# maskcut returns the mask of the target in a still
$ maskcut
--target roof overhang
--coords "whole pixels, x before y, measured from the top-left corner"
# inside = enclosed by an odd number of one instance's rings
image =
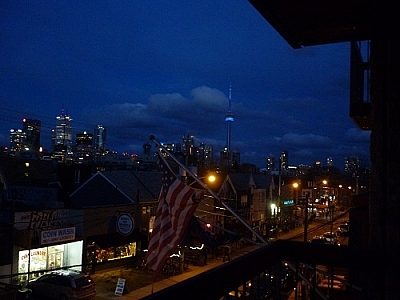
[[[249,1],[270,24],[289,44],[293,48],[300,48],[304,46],[309,46],[327,44],[340,42],[369,40],[380,37],[393,27],[394,23],[388,17],[387,12],[390,11],[389,4],[384,5],[385,0],[379,2],[379,6],[377,0],[366,1],[358,0],[250,0]],[[386,30],[382,30],[384,24]],[[385,20],[383,23],[379,20]]]

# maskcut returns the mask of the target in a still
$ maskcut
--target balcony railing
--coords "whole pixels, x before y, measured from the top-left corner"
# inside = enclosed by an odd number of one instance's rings
[[[370,261],[366,250],[348,246],[336,246],[324,244],[320,245],[286,240],[279,240],[253,251],[215,268],[156,292],[143,299],[287,299],[289,292],[296,293],[297,299],[366,299],[365,289],[369,267],[368,262]],[[283,268],[290,268],[293,279],[289,288],[282,284],[284,279],[281,275],[287,271]],[[300,294],[304,297],[304,293],[307,293],[308,298],[300,298]]]

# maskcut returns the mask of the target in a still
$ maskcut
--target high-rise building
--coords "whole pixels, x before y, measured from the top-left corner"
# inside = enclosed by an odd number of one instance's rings
[[[10,144],[9,151],[10,155],[19,156],[21,153],[23,146],[24,141],[26,136],[24,131],[20,129],[16,130],[12,129],[10,131]]]
[[[40,144],[41,122],[40,120],[28,119],[24,119],[22,120],[23,124],[23,129],[22,129],[25,134],[25,138],[23,144],[23,151],[31,152],[36,154],[40,152],[41,145]]]
[[[150,156],[152,146],[148,143],[145,143],[143,146],[143,154],[146,156]]]
[[[106,130],[104,126],[102,125],[96,125],[94,137],[94,145],[93,145],[95,153],[98,154],[104,154],[106,151]]]
[[[235,150],[231,152],[232,154],[231,153],[232,161],[232,166],[236,167],[236,168],[240,167],[241,163],[240,154],[240,152],[236,150]]]
[[[199,165],[211,165],[213,162],[213,147],[209,145],[203,144],[205,143],[200,143],[199,147],[197,147],[197,161]]]
[[[183,137],[183,152],[185,160],[185,164],[189,166],[190,165],[194,165],[196,160],[195,154],[196,156],[195,145],[194,136],[192,136],[188,134],[188,135]]]
[[[93,156],[93,134],[85,132],[76,134],[76,138],[75,155],[77,161],[79,162],[83,162],[92,160]]]
[[[352,175],[359,175],[360,166],[360,162],[358,157],[355,156],[345,157],[345,172]]]
[[[56,128],[52,130],[52,144],[54,155],[62,160],[68,160],[72,159],[73,155],[72,149],[73,145],[72,124],[72,118],[65,113],[63,108],[61,115],[56,117]]]
[[[274,171],[275,169],[275,157],[273,155],[269,155],[268,157],[267,155],[266,164],[266,169],[270,171]]]
[[[280,170],[284,170],[288,169],[289,164],[288,151],[282,151],[280,155],[280,164],[279,168]]]

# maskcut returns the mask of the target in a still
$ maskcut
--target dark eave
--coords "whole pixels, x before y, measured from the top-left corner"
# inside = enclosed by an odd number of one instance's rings
[[[382,36],[381,23],[379,21],[382,9],[378,9],[377,0],[368,1],[345,0],[248,0],[257,10],[270,24],[288,43],[291,47],[296,49],[305,46],[309,46],[327,44],[340,42],[368,40]],[[389,24],[385,23],[385,27]]]

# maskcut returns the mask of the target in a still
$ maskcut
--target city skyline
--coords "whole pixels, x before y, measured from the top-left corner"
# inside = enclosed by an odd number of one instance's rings
[[[107,145],[118,152],[141,153],[143,145],[152,134],[161,142],[175,142],[188,134],[196,137],[196,142],[214,146],[214,151],[218,152],[227,146],[227,126],[225,119],[230,98],[234,120],[231,124],[231,149],[241,152],[241,163],[248,162],[263,168],[269,155],[279,156],[280,152],[288,150],[292,164],[312,164],[316,161],[325,162],[328,157],[333,157],[334,165],[341,168],[345,157],[358,156],[363,165],[369,165],[369,132],[358,129],[349,116],[349,69],[350,44],[343,43],[293,50],[287,44],[249,3],[241,1],[212,3],[194,2],[185,5],[174,3],[119,2],[114,3],[90,1],[72,6],[62,3],[38,3],[19,6],[11,1],[5,5],[1,22],[4,33],[1,37],[0,61],[3,67],[0,84],[0,145],[8,145],[10,128],[19,129],[22,117],[42,120],[42,144],[50,140],[50,130],[55,126],[54,119],[63,107],[74,120],[74,133],[93,130],[97,123],[107,127]]]
[[[15,135],[17,135],[17,143],[22,141],[21,145],[35,145],[33,152],[40,153],[38,152],[53,153],[56,158],[58,150],[57,145],[69,147],[68,152],[74,153],[77,159],[83,153],[90,153],[90,156],[104,154],[108,151],[112,153],[116,152],[114,149],[105,147],[106,135],[106,128],[98,123],[92,133],[86,130],[73,132],[73,126],[65,124],[65,120],[72,123],[72,117],[66,114],[63,108],[61,114],[56,117],[56,124],[52,131],[51,141],[50,142],[51,146],[42,149],[43,144],[40,140],[40,128],[41,121],[32,119],[22,119],[23,129],[10,129],[10,138],[9,153],[15,155],[15,149],[13,149],[11,144],[15,144]],[[194,136],[188,135],[181,137],[181,140],[172,141],[164,144],[170,146],[175,145],[176,149],[168,149],[171,151],[180,151],[185,148],[188,139],[194,144],[192,146],[200,151],[201,147],[212,147],[213,163],[224,165],[224,160],[221,156],[227,149],[219,149],[215,150],[213,145],[200,144],[196,144]],[[289,152],[283,149],[278,155],[271,154],[266,157],[266,162],[265,166],[256,166],[261,169],[265,168],[277,171],[280,163],[280,168],[287,169],[292,166],[300,166],[308,165],[302,163],[297,165],[289,163]],[[308,166],[316,165],[329,167],[333,166],[346,171],[347,165],[350,161],[357,160],[357,167],[363,168],[367,165],[360,163],[358,156],[349,156],[344,158],[343,162],[335,165],[332,157],[327,157],[325,163],[318,160]],[[151,150],[145,145],[153,146],[147,141],[142,147],[142,153],[127,153],[133,155],[151,155],[155,153],[156,149]],[[36,128],[35,141],[31,138],[32,125],[25,124],[34,124],[39,127]],[[232,151],[231,164],[234,160],[235,155],[239,155],[238,159],[241,163],[240,156],[240,152]],[[227,139],[229,144],[230,123],[231,122],[227,122]],[[60,124],[64,124],[67,129],[68,126],[68,132],[62,130]],[[233,116],[228,109],[228,114],[233,120]],[[127,152],[120,152],[119,155],[126,155]],[[63,132],[56,134],[60,130]],[[246,164],[251,162],[242,162]]]

